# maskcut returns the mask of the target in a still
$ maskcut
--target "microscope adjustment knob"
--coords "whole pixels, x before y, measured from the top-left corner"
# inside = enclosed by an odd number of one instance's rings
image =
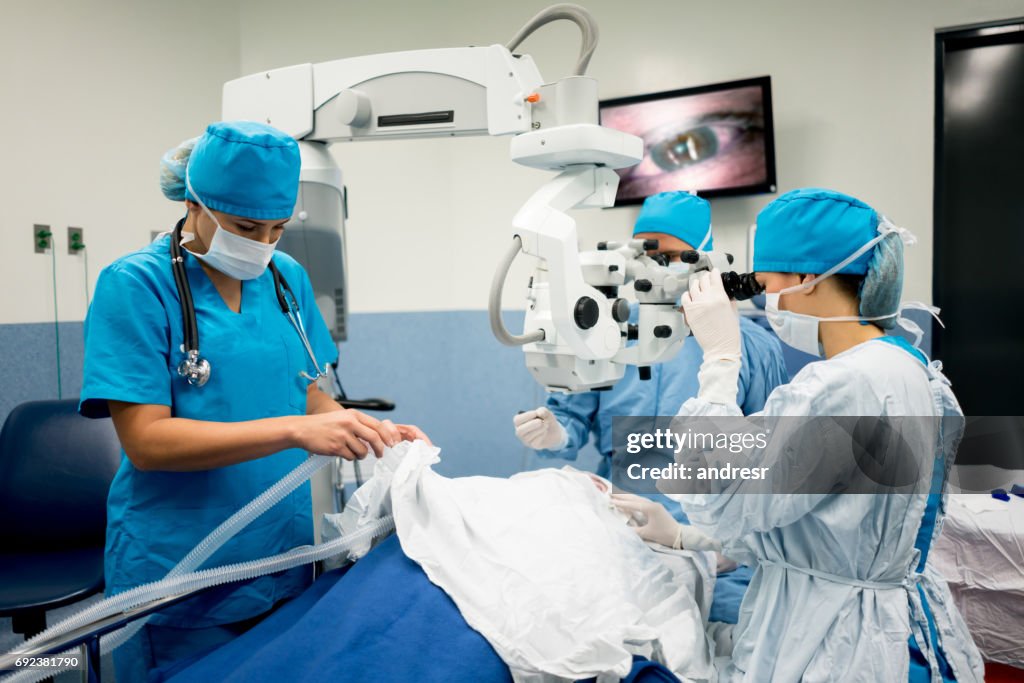
[[[371,120],[371,102],[366,94],[357,90],[347,89],[339,92],[335,98],[335,104],[338,120],[345,125],[355,128],[367,127]]]
[[[672,328],[667,325],[658,325],[653,328],[653,334],[656,338],[663,339],[670,337],[672,334]]]
[[[639,279],[634,282],[634,289],[639,292],[648,292],[652,290],[653,286],[650,280],[644,279]]]
[[[577,300],[574,310],[574,320],[577,327],[584,330],[592,328],[597,324],[600,316],[600,309],[598,303],[590,297],[584,296]]]
[[[673,295],[684,290],[686,286],[686,280],[680,278],[674,275],[670,275],[665,277],[662,283],[662,288],[667,295]]]
[[[612,305],[612,316],[615,321],[619,323],[624,323],[628,321],[630,314],[629,302],[626,299],[620,298],[614,301]]]
[[[629,341],[633,341],[638,340],[639,336],[639,331],[637,325],[630,324],[627,327],[626,339]]]
[[[642,381],[649,381],[652,375],[650,366],[638,366],[637,371],[638,369],[639,379]]]

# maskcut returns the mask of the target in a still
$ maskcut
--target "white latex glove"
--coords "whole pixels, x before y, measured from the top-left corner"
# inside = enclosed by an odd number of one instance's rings
[[[513,419],[516,435],[524,445],[534,449],[560,450],[565,447],[568,441],[568,434],[550,410],[544,406],[518,414]]]
[[[725,292],[719,269],[712,269],[701,273],[690,280],[690,289],[681,299],[687,323],[703,350],[704,358],[698,376],[700,387],[698,397],[711,403],[726,404],[736,404],[738,381],[741,364],[741,341],[738,314],[734,302],[730,301]]]
[[[655,501],[632,494],[612,494],[611,501],[619,509],[625,512],[639,523],[634,529],[642,539],[677,549],[698,550],[721,550],[721,544],[693,527],[678,523],[663,505]]]
[[[681,301],[687,324],[703,350],[705,362],[720,360],[740,360],[741,343],[738,314],[734,303],[728,297],[725,291],[720,272],[717,268],[710,271],[704,271],[691,278],[689,291],[682,296]]]
[[[630,515],[637,524],[635,530],[642,539],[670,547],[674,546],[679,536],[679,529],[680,525],[660,503],[637,495],[620,493],[611,495],[611,502],[620,510]]]

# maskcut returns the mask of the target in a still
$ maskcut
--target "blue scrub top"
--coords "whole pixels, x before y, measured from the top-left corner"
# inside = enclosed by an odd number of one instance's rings
[[[201,354],[211,362],[211,377],[205,386],[193,387],[176,374],[183,342],[181,310],[170,263],[170,236],[163,236],[147,247],[117,260],[101,272],[85,324],[85,360],[80,412],[87,417],[108,416],[107,400],[170,406],[172,416],[206,421],[233,422],[305,413],[308,381],[298,376],[301,371],[312,373],[312,364],[294,327],[279,306],[270,271],[242,284],[241,312],[231,312],[194,255],[183,250],[198,323]],[[110,595],[161,578],[215,527],[307,458],[301,449],[289,449],[266,457],[226,467],[196,472],[140,471],[124,455],[109,492],[105,561],[106,593]],[[151,624],[203,628],[242,620],[268,611],[278,600],[298,594],[312,579],[310,568],[300,569],[207,593],[153,615]],[[260,558],[313,542],[311,496],[308,483],[300,487],[234,537],[203,565],[210,567]],[[336,362],[338,351],[315,304],[313,291],[304,269],[291,257],[278,251],[272,259],[295,293],[308,337],[320,364]]]
[[[651,380],[640,380],[635,368],[627,368],[624,377],[609,391],[549,395],[547,406],[569,434],[567,445],[561,451],[539,450],[538,454],[543,457],[574,459],[594,434],[596,447],[603,457],[597,471],[600,476],[609,476],[613,449],[612,420],[618,416],[662,416],[675,415],[686,400],[696,396],[699,390],[698,371],[703,359],[702,349],[691,335],[675,357],[669,361],[651,366]],[[760,411],[774,388],[789,381],[780,344],[776,336],[745,317],[740,317],[740,326],[743,349],[737,401],[745,415]],[[689,523],[681,506],[661,494],[639,494],[663,503],[680,522]],[[637,323],[638,307],[633,304],[630,322]]]
[[[669,361],[651,366],[651,380],[642,381],[634,368],[627,368],[624,376],[611,390],[573,394],[550,394],[546,404],[566,429],[569,437],[566,447],[558,451],[538,450],[540,456],[574,459],[593,433],[600,453],[607,459],[612,457],[612,418],[618,416],[674,416],[685,401],[697,395],[699,389],[698,372],[703,359],[703,352],[694,338],[689,336],[675,357]],[[737,401],[745,415],[761,411],[769,394],[779,385],[788,381],[780,343],[776,337],[748,319],[741,316],[740,325],[743,349]],[[638,308],[634,305],[631,321],[635,322]]]

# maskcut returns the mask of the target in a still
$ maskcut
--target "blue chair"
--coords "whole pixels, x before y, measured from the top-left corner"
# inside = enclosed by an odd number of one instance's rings
[[[0,433],[0,564],[0,616],[12,618],[13,631],[30,637],[46,628],[46,611],[73,603],[103,590],[103,563],[107,491],[120,463],[120,446],[111,419],[86,419],[77,413],[78,399],[27,402],[16,407],[8,416]]]

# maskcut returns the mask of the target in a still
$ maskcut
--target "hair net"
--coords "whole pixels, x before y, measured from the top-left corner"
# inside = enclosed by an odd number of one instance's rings
[[[176,147],[165,152],[160,163],[160,188],[165,197],[173,201],[182,201],[186,200],[185,172],[190,156],[199,137],[195,137],[184,141]]]
[[[186,199],[199,199],[212,210],[257,220],[275,220],[290,218],[297,198],[301,163],[298,145],[291,136],[269,125],[247,121],[230,121],[211,124],[196,144],[187,162]]]
[[[903,285],[904,263],[903,259],[904,245],[902,235],[894,232],[888,234],[873,248],[866,275],[860,290],[860,315],[867,318],[893,314],[889,317],[873,322],[884,329],[890,329],[896,326]]]
[[[685,242],[695,249],[713,250],[713,241],[711,233],[710,204],[704,199],[683,191],[673,191],[655,194],[646,199],[635,224],[633,234],[649,232],[668,234]]]

